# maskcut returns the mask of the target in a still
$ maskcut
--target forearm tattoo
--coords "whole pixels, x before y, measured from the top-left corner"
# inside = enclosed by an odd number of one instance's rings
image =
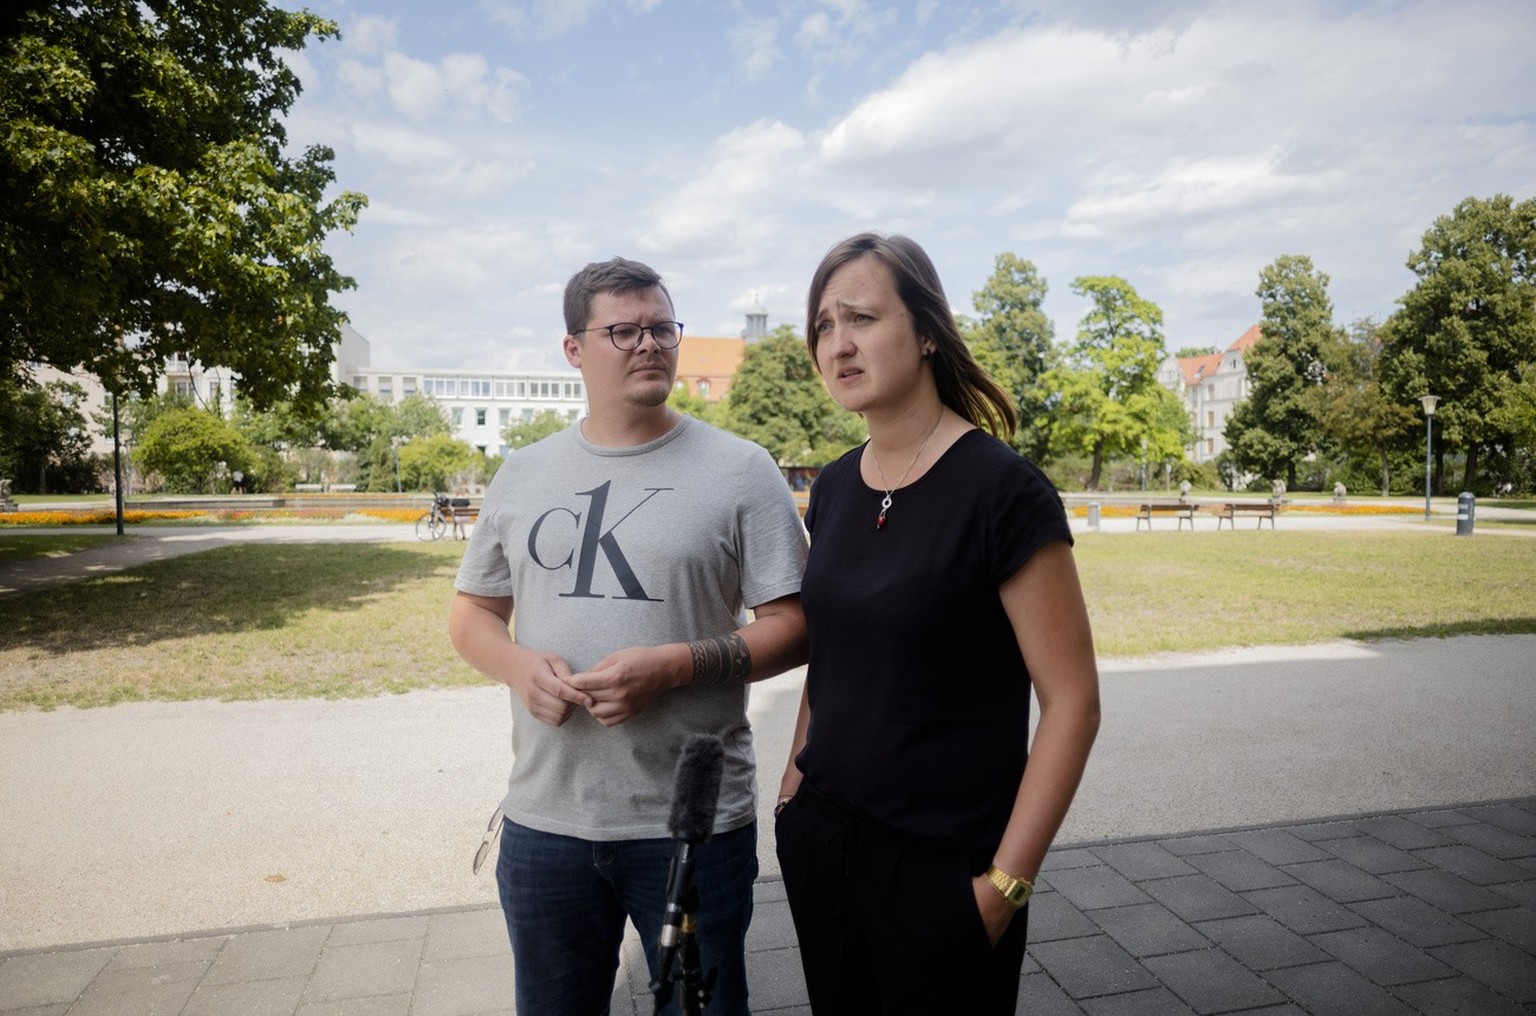
[[[692,655],[693,668],[692,677],[693,683],[703,686],[718,686],[732,680],[744,680],[751,671],[751,654],[745,641],[737,632],[726,635],[693,641],[687,644]]]

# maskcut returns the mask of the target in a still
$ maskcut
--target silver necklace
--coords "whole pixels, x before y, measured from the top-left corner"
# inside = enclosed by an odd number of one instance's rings
[[[877,520],[877,530],[885,527],[887,513],[892,504],[892,496],[895,490],[902,486],[907,476],[920,458],[943,418],[942,407],[939,417],[924,439],[917,452],[895,485],[891,485],[885,490]],[[880,477],[882,488],[887,488],[888,481],[880,465],[871,440],[868,446],[871,458]]]

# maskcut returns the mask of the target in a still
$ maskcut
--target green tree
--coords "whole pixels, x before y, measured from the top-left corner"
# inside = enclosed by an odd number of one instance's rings
[[[564,429],[571,424],[568,417],[554,410],[544,410],[535,415],[531,420],[515,423],[506,428],[501,435],[509,450],[523,448]]]
[[[244,394],[260,407],[285,399],[317,405],[332,393],[330,367],[343,316],[329,300],[354,282],[336,271],[322,245],[329,232],[350,228],[367,199],[350,191],[325,199],[334,178],[331,150],[318,146],[290,155],[282,119],[301,90],[282,53],[335,34],[335,25],[309,13],[285,11],[262,0],[99,0],[71,3],[24,0],[0,24],[0,300],[0,374],[31,361],[96,374],[110,390],[150,395],[165,360],[173,354],[238,372]]]
[[[320,444],[336,452],[349,453],[355,457],[357,489],[376,492],[395,491],[398,482],[403,483],[403,472],[397,469],[397,446],[416,439],[449,434],[451,429],[447,416],[435,399],[418,394],[409,395],[394,405],[370,394],[352,393],[349,397],[333,400],[328,414],[319,426]]]
[[[997,256],[993,273],[981,289],[973,293],[973,303],[980,319],[962,322],[962,333],[979,365],[1012,395],[1019,411],[1020,424],[1014,438],[1014,446],[1033,459],[1044,461],[1049,455],[1048,403],[1050,394],[1041,379],[1056,362],[1053,325],[1041,308],[1049,287],[1032,262],[1006,252]]]
[[[677,411],[704,421],[713,423],[718,414],[717,407],[719,403],[710,403],[698,395],[688,391],[679,383],[668,397],[668,405]]]
[[[1458,449],[1465,455],[1462,489],[1477,491],[1489,487],[1478,479],[1483,458],[1492,455],[1507,463],[1517,461],[1522,444],[1536,428],[1527,394],[1536,373],[1536,198],[1517,203],[1503,194],[1489,199],[1465,198],[1450,215],[1439,217],[1424,235],[1421,248],[1408,257],[1408,266],[1419,279],[1387,324],[1382,380],[1389,395],[1402,404],[1414,407],[1425,393],[1441,397],[1434,421],[1438,456]]]
[[[781,467],[823,465],[859,443],[865,434],[861,419],[838,406],[828,394],[801,339],[789,325],[780,325],[769,335],[749,345],[733,379],[722,418],[724,427],[765,447]]]
[[[1322,350],[1327,369],[1324,384],[1309,390],[1324,445],[1349,475],[1367,472],[1366,463],[1373,465],[1380,493],[1385,497],[1391,490],[1391,468],[1395,447],[1401,444],[1402,434],[1413,427],[1416,418],[1413,410],[1388,396],[1381,386],[1380,371],[1382,344],[1379,325],[1371,319],[1354,322],[1347,334],[1340,334]]]
[[[11,478],[18,493],[83,492],[96,488],[96,468],[90,450],[88,423],[79,407],[85,395],[83,388],[67,381],[41,385],[0,374],[0,477]]]
[[[1143,462],[1180,461],[1183,448],[1191,439],[1187,415],[1175,395],[1156,381],[1156,371],[1166,355],[1161,329],[1163,316],[1159,306],[1142,298],[1126,280],[1112,277],[1080,277],[1071,284],[1074,292],[1091,300],[1093,306],[1080,322],[1077,338],[1062,363],[1045,374],[1045,386],[1054,393],[1050,407],[1053,449],[1089,455],[1090,471],[1085,488],[1097,491],[1106,460],[1127,457]]]
[[[170,409],[158,415],[137,438],[137,456],[140,467],[147,473],[159,473],[165,490],[177,493],[227,493],[229,475],[234,471],[250,472],[255,462],[252,448],[242,433],[219,413],[192,407]]]
[[[1309,256],[1285,254],[1261,270],[1257,294],[1262,305],[1261,338],[1243,354],[1249,388],[1248,398],[1236,405],[1226,424],[1225,435],[1234,464],[1239,468],[1270,479],[1284,477],[1288,488],[1295,489],[1298,463],[1317,449],[1321,435],[1316,415],[1316,389],[1326,380],[1325,348],[1339,339],[1332,318],[1332,305],[1327,293],[1329,276],[1315,269]]]
[[[477,467],[477,459],[484,459],[467,443],[443,432],[409,441],[400,446],[399,451],[403,489],[418,491],[439,491],[452,490],[468,480],[468,475]]]

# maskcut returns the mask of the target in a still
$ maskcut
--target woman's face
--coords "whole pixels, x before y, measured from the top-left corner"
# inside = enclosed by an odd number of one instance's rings
[[[910,313],[899,296],[892,271],[876,257],[862,256],[839,267],[830,276],[816,309],[816,364],[831,395],[843,408],[860,413],[900,406],[917,393],[927,374],[923,353],[930,344],[918,338]]]

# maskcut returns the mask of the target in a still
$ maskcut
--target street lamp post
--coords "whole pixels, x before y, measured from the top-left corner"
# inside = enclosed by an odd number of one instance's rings
[[[1422,404],[1426,418],[1426,455],[1425,478],[1425,521],[1429,522],[1431,518],[1432,439],[1432,419],[1440,397],[1426,394],[1421,399]]]

